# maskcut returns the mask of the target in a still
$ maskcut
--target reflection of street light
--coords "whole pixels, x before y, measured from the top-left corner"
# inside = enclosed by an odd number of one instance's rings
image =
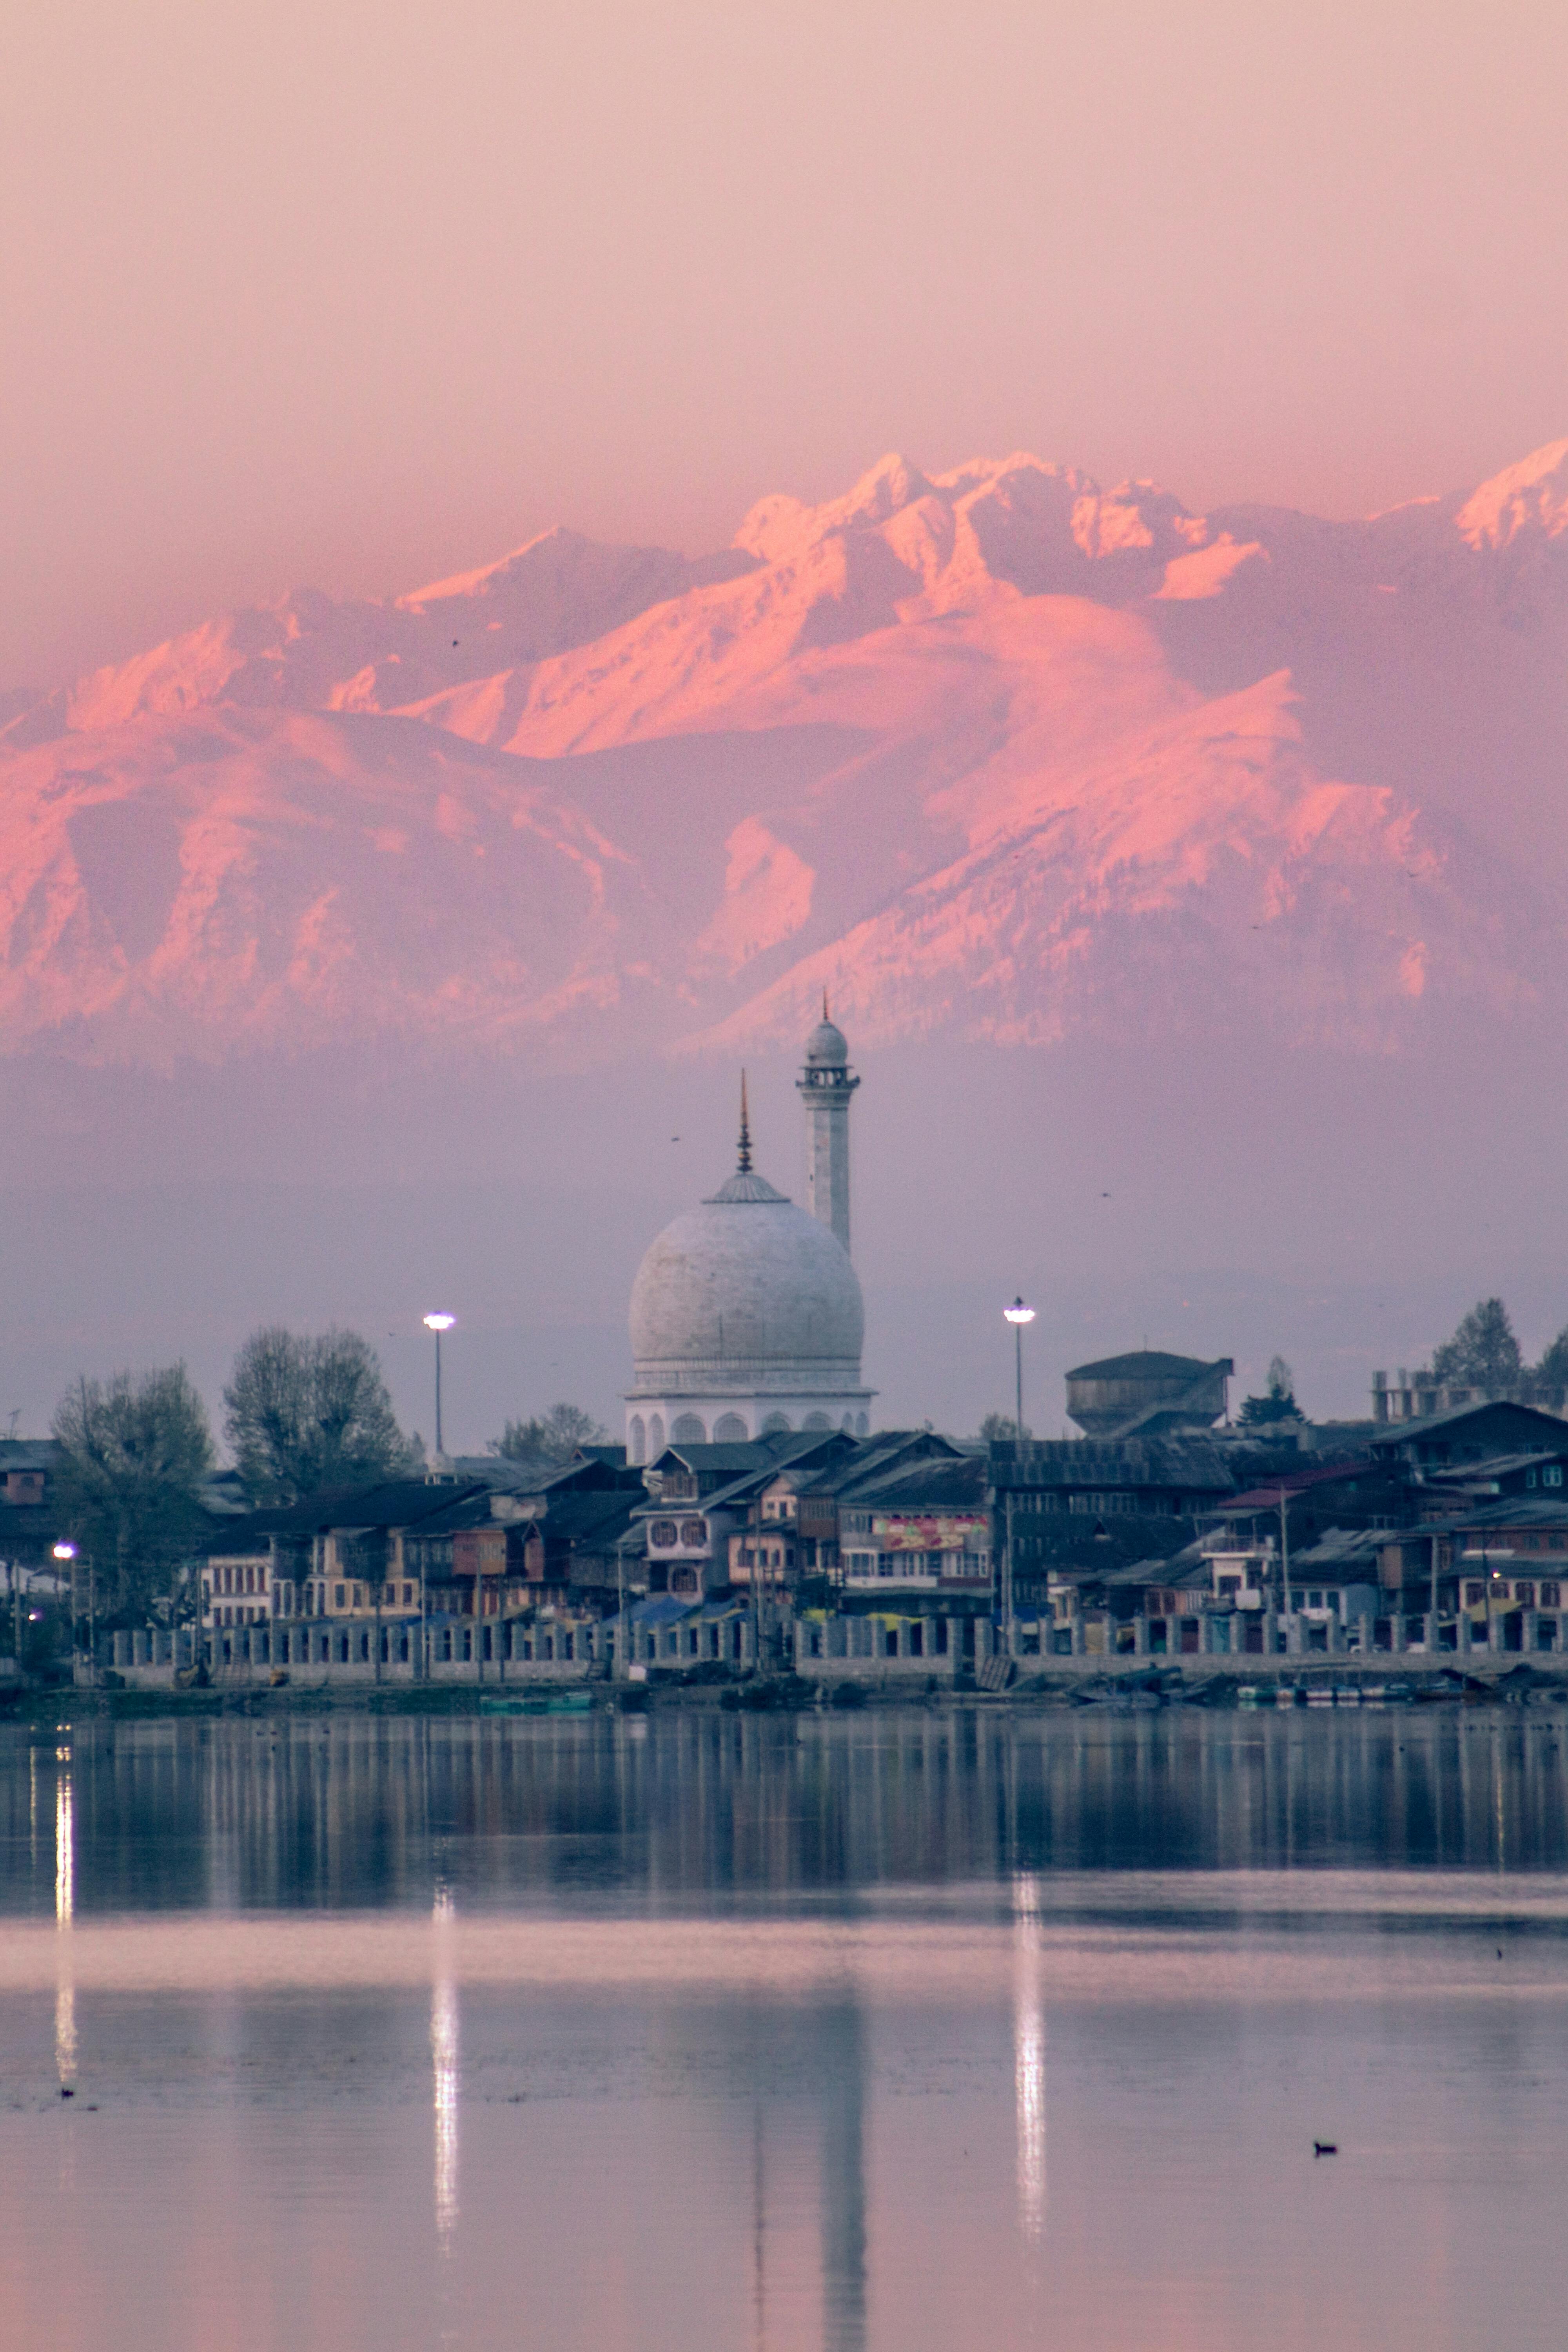
[[[1016,1348],[1016,1434],[1020,1444],[1023,1441],[1021,1343],[1023,1328],[1035,1319],[1036,1311],[1017,1297],[1012,1305],[1004,1310],[1005,1319],[1015,1328]]]
[[[423,1318],[425,1325],[434,1332],[436,1344],[436,1454],[437,1460],[443,1459],[441,1343],[442,1334],[455,1325],[456,1318],[448,1312],[427,1313]]]

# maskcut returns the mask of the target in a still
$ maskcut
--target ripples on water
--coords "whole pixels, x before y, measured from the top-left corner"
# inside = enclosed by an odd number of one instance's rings
[[[919,2347],[963,2344],[1532,2347],[1561,2342],[1556,2179],[1568,2122],[1567,1745],[1552,1711],[1443,1709],[1336,1717],[937,1712],[775,1719],[705,1714],[529,1721],[319,1717],[0,1732],[0,2211],[10,2347],[534,2346]]]

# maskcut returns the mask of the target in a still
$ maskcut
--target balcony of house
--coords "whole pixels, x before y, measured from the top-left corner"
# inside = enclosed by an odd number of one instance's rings
[[[921,1591],[935,1595],[942,1584],[945,1554],[938,1550],[896,1548],[876,1550],[853,1543],[841,1552],[842,1582],[846,1591]]]
[[[780,1588],[797,1567],[797,1546],[786,1537],[782,1526],[773,1528],[764,1525],[760,1531],[731,1535],[728,1544],[729,1577],[731,1585],[750,1586],[753,1581],[766,1587]]]

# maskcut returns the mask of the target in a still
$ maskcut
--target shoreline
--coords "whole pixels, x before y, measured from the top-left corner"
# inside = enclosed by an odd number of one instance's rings
[[[634,1685],[598,1680],[382,1685],[330,1681],[270,1687],[246,1681],[193,1689],[66,1687],[26,1690],[0,1708],[0,1724],[38,1729],[83,1723],[324,1715],[514,1719],[698,1711],[785,1714],[910,1708],[1003,1713],[1106,1706],[1285,1711],[1287,1692],[1300,1707],[1335,1706],[1568,1705],[1568,1668],[1515,1658],[1507,1667],[1477,1661],[1435,1667],[1409,1654],[1364,1663],[1359,1658],[1258,1660],[1242,1674],[1232,1658],[1191,1657],[1168,1664],[1151,1659],[1053,1661],[1050,1670],[1017,1677],[1004,1690],[957,1686],[949,1677],[896,1673],[817,1677],[789,1675],[690,1682],[675,1673]]]

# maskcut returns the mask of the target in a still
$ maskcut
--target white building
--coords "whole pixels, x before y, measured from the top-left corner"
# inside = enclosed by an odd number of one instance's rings
[[[849,1209],[848,1108],[855,1087],[843,1034],[825,1017],[808,1042],[800,1090],[806,1108],[812,1214],[788,1200],[752,1170],[743,1082],[738,1170],[718,1192],[669,1224],[646,1253],[634,1283],[629,1314],[635,1381],[626,1399],[628,1461],[649,1462],[668,1444],[742,1442],[773,1431],[844,1431],[864,1437],[873,1392],[860,1383],[865,1308],[847,1248]]]

